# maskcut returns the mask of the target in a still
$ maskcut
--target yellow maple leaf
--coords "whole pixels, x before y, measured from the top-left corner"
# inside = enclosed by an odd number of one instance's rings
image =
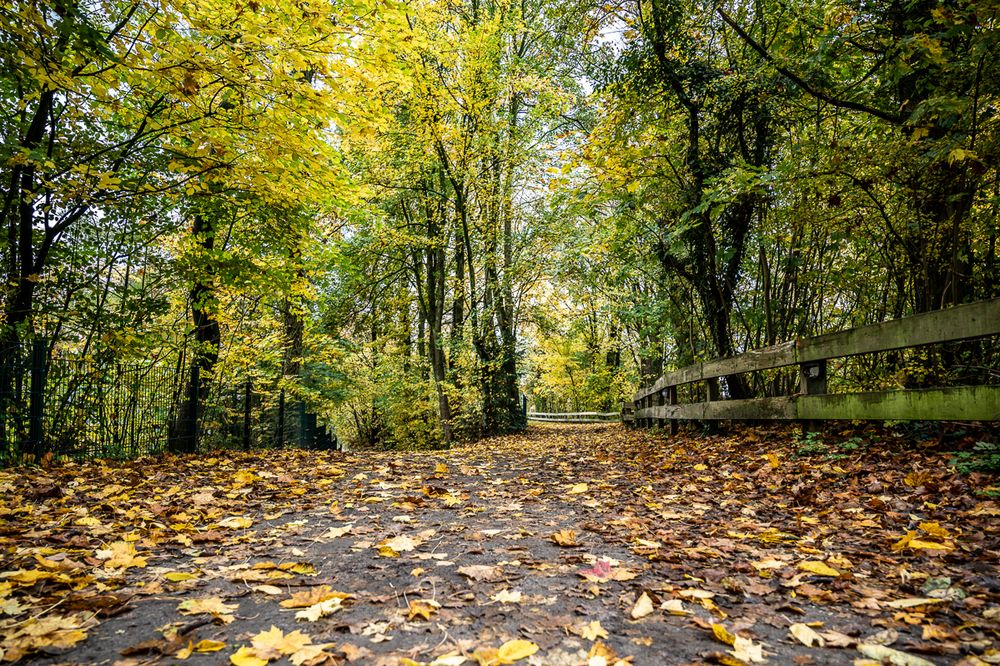
[[[552,534],[550,538],[555,543],[560,546],[567,547],[574,547],[579,545],[577,538],[577,533],[571,529],[564,529]]]
[[[587,624],[581,625],[572,629],[573,632],[586,640],[594,641],[603,638],[608,638],[609,636],[607,632],[602,626],[599,621],[595,620]]]
[[[126,569],[134,567],[142,568],[147,565],[146,559],[138,556],[134,544],[124,541],[116,541],[111,544],[105,549],[100,549],[95,552],[98,559],[105,560],[105,567],[110,568],[119,568]]]
[[[436,612],[440,605],[436,602],[432,600],[416,599],[409,601],[407,619],[412,620],[421,617],[426,620],[430,620],[432,614]]]
[[[312,643],[311,638],[299,631],[294,631],[286,634],[280,629],[272,625],[271,629],[257,633],[250,641],[257,656],[269,659],[275,659],[293,654]]]
[[[208,598],[192,599],[181,602],[178,606],[178,610],[185,615],[209,614],[227,624],[234,621],[235,617],[231,614],[239,607],[235,604],[225,604],[220,597],[206,597]]]

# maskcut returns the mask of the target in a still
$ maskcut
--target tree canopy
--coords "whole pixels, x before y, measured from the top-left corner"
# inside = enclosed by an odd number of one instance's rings
[[[0,7],[0,163],[3,350],[42,337],[50,350],[113,364],[155,359],[176,369],[194,403],[218,401],[247,378],[306,400],[346,440],[372,446],[433,446],[523,428],[522,395],[538,410],[613,410],[663,370],[805,336],[1000,295],[1000,69],[997,3],[987,0],[801,1],[622,0],[614,3],[558,0],[14,0]],[[724,383],[730,397],[778,393],[787,378],[731,376]],[[991,361],[980,356],[966,371],[985,373]],[[886,361],[896,373],[913,360],[901,356]],[[926,375],[935,361],[919,358]]]

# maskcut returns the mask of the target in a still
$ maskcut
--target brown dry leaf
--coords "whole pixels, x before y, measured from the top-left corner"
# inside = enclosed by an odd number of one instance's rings
[[[336,591],[328,585],[321,585],[319,586],[306,589],[292,594],[290,598],[281,601],[279,605],[284,608],[292,609],[297,608],[306,608],[327,600],[335,598],[344,600],[352,597],[352,594]]]
[[[476,581],[489,580],[494,580],[502,576],[502,569],[496,566],[480,565],[469,565],[456,568],[457,573]]]

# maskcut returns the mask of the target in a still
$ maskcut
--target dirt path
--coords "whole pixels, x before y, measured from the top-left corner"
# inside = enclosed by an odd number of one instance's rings
[[[677,664],[704,663],[845,664],[866,655],[909,664],[999,663],[998,503],[975,494],[996,479],[956,475],[939,453],[897,450],[884,443],[800,458],[784,434],[751,430],[736,438],[669,439],[609,426],[546,426],[446,452],[390,454],[278,451],[55,467],[30,473],[0,472],[3,560],[0,581],[0,634],[6,658],[48,663],[173,663],[184,657],[192,664],[336,663],[383,664]]]

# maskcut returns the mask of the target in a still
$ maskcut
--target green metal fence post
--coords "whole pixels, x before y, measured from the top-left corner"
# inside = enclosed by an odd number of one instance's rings
[[[247,380],[245,384],[243,419],[242,446],[243,450],[249,450],[251,447],[251,411],[252,385],[250,380]]]
[[[29,420],[28,452],[39,458],[43,453],[44,388],[46,366],[47,346],[45,340],[34,340],[32,348]]]

